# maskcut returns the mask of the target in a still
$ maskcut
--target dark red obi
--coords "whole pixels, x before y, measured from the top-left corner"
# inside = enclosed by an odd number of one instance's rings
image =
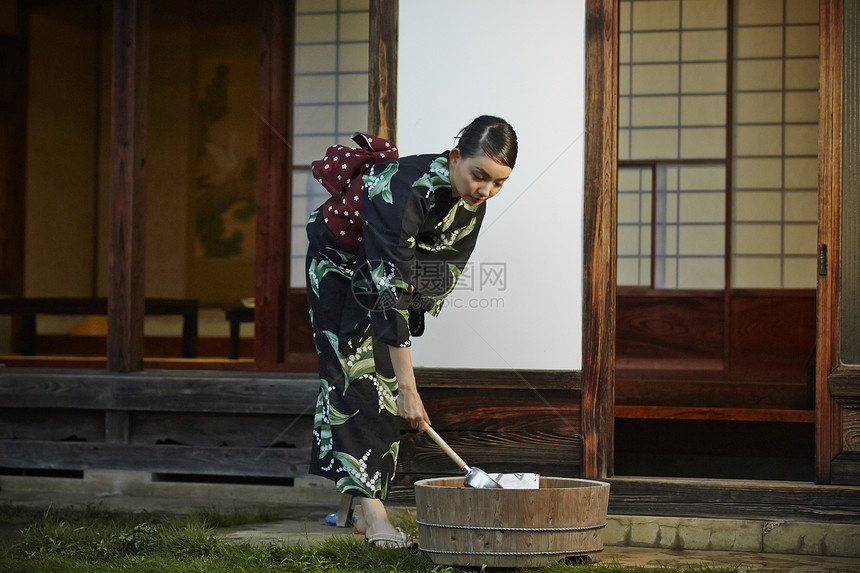
[[[371,165],[398,158],[398,152],[393,143],[385,139],[365,134],[355,133],[352,138],[360,147],[354,148],[338,145],[329,147],[323,159],[312,162],[312,174],[333,196],[322,205],[321,213],[327,226],[342,242],[357,247],[361,240],[362,232],[361,204],[363,182],[362,175]]]

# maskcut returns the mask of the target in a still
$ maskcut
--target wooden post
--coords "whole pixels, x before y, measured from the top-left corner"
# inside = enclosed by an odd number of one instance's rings
[[[110,211],[107,366],[110,371],[125,372],[141,369],[143,362],[144,294],[145,168],[146,93],[148,65],[149,0],[115,0],[113,6],[113,53],[111,94],[110,177],[109,181]]]
[[[830,394],[829,375],[838,367],[841,260],[841,224],[842,64],[843,0],[821,0],[820,5],[819,114],[819,205],[818,209],[819,269],[817,299],[816,386],[816,442],[814,479],[816,483],[831,483],[831,462],[842,449],[842,428],[840,407]]]
[[[616,272],[615,268],[616,244],[615,219],[617,168],[617,70],[618,18],[617,0],[586,0],[586,107],[585,150],[584,259],[582,373],[583,380],[582,407],[583,475],[588,478],[605,478],[613,473],[614,423],[615,298]]]
[[[397,94],[397,56],[399,0],[370,0],[370,29],[369,33],[370,45],[368,129],[370,133],[396,142]]]
[[[285,329],[288,310],[286,303],[286,262],[289,252],[289,238],[286,228],[289,217],[289,207],[286,195],[291,168],[289,99],[292,73],[292,59],[287,48],[291,43],[293,25],[291,3],[286,0],[260,0],[260,20],[261,40],[259,60],[258,159],[256,191],[257,213],[257,239],[255,283],[255,363],[258,370],[272,370],[284,359],[284,349],[287,344]]]

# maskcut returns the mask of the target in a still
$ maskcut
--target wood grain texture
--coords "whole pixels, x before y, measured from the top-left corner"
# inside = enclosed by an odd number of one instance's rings
[[[616,418],[661,419],[713,420],[782,422],[815,423],[815,414],[813,410],[794,410],[771,408],[766,409],[748,408],[725,408],[703,407],[674,406],[629,406],[615,405]]]
[[[709,359],[723,361],[724,303],[722,294],[712,296],[691,293],[685,296],[675,295],[667,297],[659,297],[646,293],[636,295],[619,293],[616,299],[616,364],[621,366],[633,360],[666,361],[700,361]]]
[[[204,447],[173,445],[133,445],[81,442],[0,441],[0,456],[5,467],[77,470],[98,469],[108,469],[165,473],[190,473],[208,475],[252,476],[269,477],[299,477],[307,474],[310,447],[298,448],[258,448]]]
[[[583,477],[601,478],[612,474],[615,340],[615,290],[617,141],[617,77],[618,9],[616,0],[586,0],[585,41],[586,66],[585,91],[584,239],[582,417],[583,455]]]
[[[293,32],[292,5],[286,0],[259,0],[260,36],[258,104],[256,207],[257,211],[255,290],[255,362],[258,369],[273,370],[284,357],[284,348],[287,343],[285,328],[288,312],[286,301],[288,234],[286,230],[289,212],[286,198],[290,180],[291,156],[288,143],[291,133],[289,108],[292,71],[292,58],[288,58]]]
[[[552,564],[568,556],[588,556],[596,558],[603,549],[603,537],[610,486],[604,483],[584,480],[553,478],[541,478],[539,488],[526,490],[504,489],[480,489],[463,487],[463,479],[436,478],[416,484],[416,511],[422,551],[427,551],[434,563],[472,567],[534,567]]]
[[[564,390],[581,391],[582,387],[581,371],[573,370],[554,371],[550,370],[539,370],[440,368],[415,367],[415,373],[418,385],[422,388],[454,388],[495,389],[527,389],[531,391],[548,390]]]
[[[143,364],[145,236],[145,155],[149,36],[149,0],[114,0],[113,7],[110,157],[109,179],[110,215],[108,302],[108,325],[107,368],[116,372],[128,372],[141,369]]]
[[[399,0],[370,0],[370,38],[368,131],[391,141],[397,141],[397,72]]]
[[[431,422],[437,431],[450,430],[454,431],[470,429],[485,431],[508,431],[512,429],[519,431],[538,430],[550,431],[565,435],[579,435],[580,397],[578,392],[544,390],[535,392],[528,390],[457,388],[421,388],[420,393]]]
[[[92,410],[49,408],[10,408],[2,407],[0,411],[0,440],[77,441],[102,441],[106,430],[105,415],[101,412]],[[4,465],[0,459],[0,466]]]
[[[771,409],[814,410],[814,395],[807,383],[789,382],[778,380],[765,381],[753,378],[734,381],[723,378],[721,372],[715,372],[713,378],[704,377],[701,372],[684,372],[672,373],[658,372],[651,376],[643,376],[636,379],[626,378],[624,373],[618,373],[616,406],[657,406],[680,407]]]
[[[494,472],[532,472],[547,475],[575,477],[581,465],[580,458],[566,454],[582,446],[578,437],[562,436],[544,432],[538,433],[462,431],[442,433],[443,438],[468,465]],[[463,473],[437,445],[425,436],[413,433],[403,435],[397,471],[407,474],[463,475]]]
[[[611,492],[609,507],[609,514],[717,517],[807,520],[860,523],[860,487],[822,486],[800,483],[734,480],[710,480],[657,478],[610,478]]]
[[[275,414],[311,414],[319,389],[319,380],[313,376],[289,374],[236,373],[204,374],[194,371],[177,371],[169,372],[149,370],[120,377],[103,372],[71,369],[47,371],[34,369],[3,369],[0,373],[0,403],[5,408],[74,408],[101,410],[182,412],[209,412]]]
[[[848,452],[841,452],[834,458],[831,465],[832,469],[831,483],[847,485],[860,486],[860,456],[860,452],[854,451]]]
[[[843,91],[843,105],[842,204],[841,265],[842,269],[840,323],[840,359],[842,363],[860,366],[860,9],[856,2],[845,2],[843,10],[844,33],[843,68],[844,74]]]
[[[732,295],[729,300],[731,325],[729,367],[731,371],[773,373],[777,372],[800,381],[806,380],[806,368],[815,349],[815,293],[811,290],[803,294],[761,295]]]
[[[231,447],[244,448],[277,447],[294,448],[307,446],[312,439],[313,419],[311,415],[233,414],[213,413],[182,413],[181,416],[171,412],[136,412],[129,420],[131,439],[130,443],[151,445],[171,443],[209,447]]]
[[[818,227],[818,242],[829,250],[824,275],[819,272],[817,289],[816,362],[816,446],[815,479],[816,483],[829,483],[831,475],[831,462],[840,450],[842,438],[840,407],[831,396],[828,385],[828,376],[838,365],[840,291],[841,275],[841,193],[842,135],[842,72],[843,0],[820,0],[819,90]]]

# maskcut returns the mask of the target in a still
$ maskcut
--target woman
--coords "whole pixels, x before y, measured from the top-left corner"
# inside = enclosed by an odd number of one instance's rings
[[[388,546],[410,547],[413,540],[391,525],[382,502],[395,471],[402,419],[421,432],[430,421],[416,387],[410,354],[411,337],[423,333],[425,311],[436,317],[474,248],[485,210],[484,202],[498,193],[512,172],[517,154],[517,137],[512,127],[499,117],[479,116],[460,132],[457,147],[443,153],[399,158],[392,142],[367,136],[355,137],[362,149],[332,146],[324,159],[313,163],[314,174],[333,196],[311,215],[307,227],[309,242],[307,263],[308,295],[321,381],[315,417],[311,472],[334,480],[338,490],[361,498],[362,516],[354,526],[371,542]]]

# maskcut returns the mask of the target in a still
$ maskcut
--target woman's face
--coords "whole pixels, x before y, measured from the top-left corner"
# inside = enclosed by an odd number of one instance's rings
[[[512,172],[511,168],[496,162],[488,156],[482,154],[472,157],[463,157],[457,147],[449,152],[449,161],[450,179],[454,196],[460,197],[468,204],[474,206],[496,195]]]

